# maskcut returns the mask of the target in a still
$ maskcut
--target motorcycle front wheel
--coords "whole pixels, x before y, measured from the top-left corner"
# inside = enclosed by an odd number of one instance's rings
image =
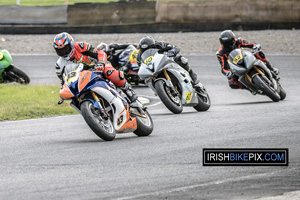
[[[112,123],[110,118],[109,118],[106,120],[102,118],[100,114],[94,106],[92,102],[90,101],[85,101],[80,105],[82,115],[88,125],[93,131],[94,133],[102,139],[106,141],[112,141],[116,136],[115,130]]]
[[[280,84],[280,90],[279,94],[280,96],[280,100],[284,100],[286,97],[286,92],[282,87]]]
[[[267,82],[263,80],[263,77],[261,77],[258,75],[257,75],[253,77],[253,81],[258,88],[266,95],[275,102],[278,102],[281,98],[279,94],[275,91],[275,89],[270,86],[266,83]]]
[[[137,121],[137,129],[133,132],[138,136],[147,136],[151,134],[153,130],[153,122],[151,117],[147,110],[145,110],[145,115],[143,116],[135,116]]]
[[[179,95],[173,96],[175,95],[172,95],[170,90],[167,86],[165,82],[163,80],[159,80],[155,82],[155,86],[157,94],[160,98],[161,100],[168,109],[175,114],[179,114],[182,112],[183,108],[183,106]]]

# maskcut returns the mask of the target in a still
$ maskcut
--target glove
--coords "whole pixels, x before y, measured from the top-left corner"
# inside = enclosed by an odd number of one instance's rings
[[[108,49],[110,49],[112,51],[118,47],[120,45],[116,44],[110,44],[109,46],[108,44]]]
[[[58,100],[58,105],[61,105],[64,101],[65,100],[60,98],[59,102]]]
[[[233,76],[232,72],[230,71],[226,73],[226,77],[229,79],[231,79]]]
[[[259,44],[255,44],[253,48],[252,48],[254,52],[257,52],[261,50],[261,45]]]
[[[174,48],[172,49],[167,52],[167,56],[169,57],[173,57],[178,53],[177,49]]]
[[[105,65],[103,63],[99,63],[94,67],[95,71],[104,71]]]

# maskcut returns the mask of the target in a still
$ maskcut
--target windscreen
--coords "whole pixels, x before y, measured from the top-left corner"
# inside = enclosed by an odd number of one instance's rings
[[[149,59],[154,57],[152,56],[154,56],[157,51],[158,53],[158,49],[150,49],[146,50],[144,53],[142,53],[141,59],[142,63],[148,64],[146,63],[144,62],[148,62],[153,59]]]

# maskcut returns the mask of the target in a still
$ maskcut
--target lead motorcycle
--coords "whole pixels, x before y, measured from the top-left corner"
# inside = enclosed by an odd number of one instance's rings
[[[210,98],[206,90],[203,85],[202,85],[196,89],[192,87],[192,80],[188,72],[176,63],[173,59],[164,54],[159,54],[157,49],[148,49],[142,54],[141,59],[141,65],[138,74],[145,82],[159,97],[164,104],[169,110],[175,114],[178,114],[182,112],[184,106],[192,106],[198,111],[207,111],[211,104]]]
[[[255,57],[254,55],[260,53],[261,49],[255,50],[252,53],[242,48],[240,49],[235,49],[230,52],[228,60],[229,65],[231,72],[239,77],[238,81],[242,83],[251,93],[256,94],[266,95],[275,102],[285,99],[286,95],[285,91],[282,87],[279,82],[279,76],[270,71],[265,64],[265,63]]]
[[[64,100],[72,100],[70,105],[82,115],[86,122],[96,135],[104,140],[109,141],[113,140],[116,136],[116,133],[134,132],[137,136],[147,136],[151,134],[153,130],[153,124],[151,116],[143,105],[137,100],[136,103],[129,104],[129,100],[121,95],[121,90],[117,89],[109,80],[103,78],[103,71],[96,71],[84,70],[84,65],[80,63],[78,64],[70,64],[66,66],[64,73],[64,79],[65,83],[60,91],[60,97]]]
[[[8,83],[15,82],[21,84],[28,84],[30,83],[30,79],[26,73],[25,73],[20,69],[16,67],[12,64],[12,58],[10,54],[6,49],[2,49],[1,51],[0,49],[0,70],[1,68],[3,69],[4,67],[4,70],[2,74],[2,76],[4,83]]]

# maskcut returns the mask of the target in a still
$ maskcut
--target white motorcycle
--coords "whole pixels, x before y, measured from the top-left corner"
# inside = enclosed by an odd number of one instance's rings
[[[188,72],[180,66],[171,58],[164,54],[159,54],[156,49],[148,49],[142,54],[141,59],[141,64],[140,69],[138,73],[139,77],[156,93],[164,104],[169,110],[175,114],[178,114],[182,112],[184,106],[192,106],[198,111],[206,111],[210,108],[211,102],[209,96],[203,85],[201,87],[193,88],[192,84],[192,80]]]

